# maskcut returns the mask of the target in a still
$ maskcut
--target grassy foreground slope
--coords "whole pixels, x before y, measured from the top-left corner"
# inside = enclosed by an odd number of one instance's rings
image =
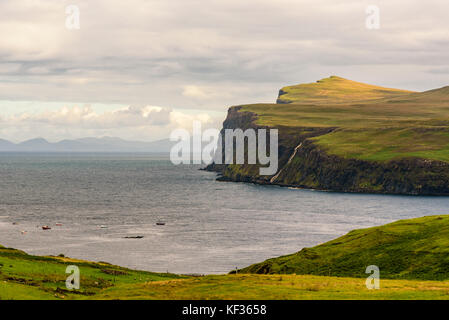
[[[346,158],[377,161],[385,161],[406,158],[419,158],[449,162],[449,87],[427,91],[423,93],[372,86],[333,76],[320,80],[316,83],[292,86],[281,89],[277,104],[257,104],[241,106],[240,111],[248,111],[257,115],[257,125],[276,127],[282,126],[304,128],[333,128],[332,132],[310,139],[329,154]]]
[[[29,255],[22,251],[0,246],[0,299],[84,299],[94,296],[103,289],[119,285],[129,285],[144,282],[183,278],[178,275],[137,271],[112,265],[107,263],[97,263],[61,257],[46,257]],[[77,265],[80,270],[80,290],[70,291],[66,289],[65,281],[69,275],[65,273],[68,265]]]
[[[306,274],[349,277],[365,277],[366,266],[375,265],[379,267],[382,278],[401,279],[449,280],[449,215],[442,216],[431,216],[399,221],[382,226],[352,231],[342,237],[312,248],[305,248],[294,254],[272,259],[245,268],[239,271],[245,273],[280,274]]]
[[[255,274],[213,275],[201,277],[189,277],[170,274],[161,274],[127,269],[105,263],[98,263],[59,257],[43,257],[28,255],[22,251],[0,247],[0,300],[60,300],[91,299],[156,299],[160,300],[171,299],[192,299],[196,300],[213,299],[375,299],[449,299],[449,281],[383,280],[381,280],[381,290],[367,290],[364,278],[346,278],[306,275],[261,275]],[[78,265],[81,275],[80,290],[68,291],[65,286],[65,280],[68,275],[65,272],[67,265]]]
[[[350,278],[304,275],[240,275],[218,275],[180,280],[171,280],[160,282],[151,282],[132,285],[112,287],[104,290],[98,295],[91,298],[98,299],[154,299],[183,300],[187,299],[200,300],[206,300],[210,299],[221,300],[310,300],[353,299],[357,300],[376,299],[449,299],[449,281],[385,280],[381,280],[379,290],[367,290],[364,278]]]
[[[432,216],[415,219],[398,221],[384,226],[352,231],[344,236],[313,248],[304,249],[295,254],[268,260],[241,270],[236,274],[196,277],[132,270],[102,262],[98,263],[61,257],[45,257],[29,255],[21,251],[0,246],[0,300],[9,299],[160,299],[346,299],[449,299],[449,216]],[[367,265],[376,265],[380,267],[381,290],[367,290],[365,283]],[[79,266],[81,278],[79,291],[66,290],[65,282],[68,275],[64,272],[69,264]]]

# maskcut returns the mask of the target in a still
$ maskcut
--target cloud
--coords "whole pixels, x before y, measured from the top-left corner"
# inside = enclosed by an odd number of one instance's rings
[[[201,122],[204,128],[213,127],[217,127],[216,125],[217,119],[215,119],[206,113],[202,113],[193,115],[186,114],[182,112],[177,111],[173,111],[170,115],[170,121],[178,128],[183,128],[191,131],[194,120]]]
[[[429,73],[438,74],[449,75],[449,68],[438,68],[436,69],[429,69],[428,71]]]
[[[231,98],[236,92],[236,88],[228,88],[227,91],[223,91],[223,88],[220,88],[220,86],[206,85],[185,85],[181,94],[185,97],[190,98],[199,103],[206,100],[209,101],[217,99]]]
[[[12,74],[18,71],[20,71],[19,70],[21,66],[19,63],[0,63],[0,74]]]
[[[109,112],[105,112],[101,114],[96,113],[89,105],[81,107],[77,106],[69,107],[64,107],[56,111],[51,111],[35,114],[31,114],[25,113],[11,117],[11,122],[32,122],[41,123],[58,126],[74,126],[88,129],[97,128],[133,127],[146,125],[151,126],[163,126],[170,123],[170,117],[171,109],[154,106],[129,106],[122,109]]]
[[[193,108],[197,102],[193,99],[185,102],[185,96],[211,100],[208,108],[220,109],[229,104],[237,104],[248,96],[236,94],[238,88],[252,89],[251,98],[267,99],[283,84],[315,80],[323,75],[321,69],[325,67],[327,76],[345,65],[345,76],[362,80],[377,80],[378,76],[358,72],[361,66],[368,66],[374,74],[378,65],[390,65],[389,72],[384,72],[382,81],[387,81],[400,65],[415,65],[415,78],[421,79],[423,89],[429,85],[420,67],[447,65],[446,53],[449,47],[446,34],[449,24],[445,14],[449,8],[447,1],[433,0],[424,3],[418,0],[378,1],[381,12],[381,29],[374,31],[365,29],[366,7],[371,2],[356,0],[335,1],[315,0],[286,1],[250,0],[244,2],[235,0],[185,1],[130,0],[125,3],[118,0],[77,1],[80,11],[81,28],[77,31],[65,29],[65,6],[73,3],[69,1],[27,0],[5,0],[0,3],[2,37],[0,39],[0,55],[5,63],[19,64],[21,68],[15,75],[13,85],[10,78],[0,78],[0,95],[9,99],[70,100],[85,102],[99,101],[106,102],[167,104],[182,108]],[[205,91],[204,86],[220,84],[225,97]],[[398,76],[394,86],[403,87],[409,84],[409,75]]]
[[[38,135],[49,139],[76,138],[107,135],[133,139],[149,141],[166,138],[172,130],[180,128],[191,130],[193,121],[199,121],[206,127],[219,127],[219,123],[223,120],[219,117],[214,118],[206,113],[200,113],[190,114],[170,108],[157,106],[143,106],[133,105],[110,111],[96,112],[90,105],[78,106],[65,106],[56,110],[33,113],[25,112],[8,116],[0,116],[1,132],[2,136],[8,139],[19,140],[34,138]]]
[[[130,0],[125,2],[117,0],[76,0],[80,10],[80,30],[68,30],[65,26],[65,6],[75,4],[68,0],[1,0],[0,5],[0,30],[0,97],[6,100],[45,101],[72,101],[82,105],[86,103],[108,103],[137,106],[172,106],[173,110],[199,110],[207,115],[215,111],[225,112],[230,105],[257,102],[273,102],[280,87],[301,82],[310,82],[333,74],[360,81],[387,86],[416,90],[425,90],[449,84],[446,72],[439,71],[448,69],[447,55],[449,44],[447,36],[449,3],[445,0],[431,0],[424,2],[417,0],[378,1],[358,0],[277,0],[230,0],[188,1]],[[133,114],[128,111],[86,117],[73,114],[70,121],[61,115],[51,115],[33,123],[51,125],[50,119],[55,122],[74,121],[79,128],[94,130],[94,124],[106,131],[120,121],[126,127],[132,123],[149,123],[157,129],[175,114],[165,109],[160,111],[154,110],[150,117]],[[366,5],[377,4],[380,8],[381,29],[369,30],[365,28]]]
[[[207,99],[207,97],[214,93],[208,93],[202,88],[197,86],[191,85],[187,85],[189,86],[185,86],[182,94],[187,97],[190,97],[200,99]]]

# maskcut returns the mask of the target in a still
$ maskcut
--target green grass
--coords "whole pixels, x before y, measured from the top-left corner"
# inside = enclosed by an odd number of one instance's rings
[[[367,290],[364,279],[303,275],[242,275],[219,275],[180,280],[170,280],[163,282],[154,282],[111,288],[105,290],[96,297],[100,299],[138,299],[183,300],[187,299],[200,300],[216,299],[221,300],[279,300],[352,299],[449,299],[449,281],[443,281],[380,280],[380,290]]]
[[[394,222],[383,226],[351,231],[346,235],[334,240],[312,248],[305,248],[294,254],[272,259],[253,265],[241,270],[244,273],[291,274],[307,274],[348,277],[364,277],[366,266],[373,265],[380,267],[382,278],[397,279],[449,280],[449,215],[431,216]]]
[[[163,274],[132,270],[104,263],[97,263],[80,260],[58,257],[42,257],[29,255],[21,251],[13,249],[5,248],[0,246],[0,299],[75,299],[86,298],[95,295],[103,289],[119,285],[128,285],[143,282],[182,278],[181,276],[170,274]],[[82,284],[80,290],[71,292],[66,289],[65,281],[68,276],[65,272],[67,265],[74,265],[79,266]]]
[[[267,300],[272,299],[449,299],[449,281],[381,280],[381,290],[367,290],[364,278],[348,278],[306,275],[255,275],[251,274],[213,275],[202,277],[189,277],[136,271],[101,263],[94,263],[80,260],[30,256],[15,250],[1,249],[0,260],[3,264],[0,283],[0,300],[72,300],[76,299],[119,300],[181,300],[188,299],[199,300],[222,299],[230,300],[253,299]],[[74,264],[80,266],[81,274],[81,291],[67,291],[64,282],[67,275],[64,272],[67,264]],[[119,271],[115,277],[100,271],[104,268]]]
[[[331,76],[331,77],[319,80],[314,83],[295,85],[282,88],[279,100],[284,103],[324,103],[328,104],[329,102],[336,103],[344,103],[350,101],[365,101],[389,98],[394,98],[406,95],[412,91],[387,88],[362,83],[348,80],[337,76]]]
[[[241,111],[249,111],[257,114],[257,124],[266,126],[277,127],[283,126],[293,128],[321,128],[325,127],[336,128],[335,132],[313,138],[313,141],[328,153],[348,158],[379,161],[413,157],[449,162],[449,87],[429,91],[421,93],[382,88],[363,84],[337,77],[331,77],[312,84],[287,87],[282,89],[286,94],[281,95],[282,99],[287,99],[290,104],[255,104],[242,106]]]
[[[329,134],[312,139],[327,150],[332,149],[336,153],[346,158],[355,158],[364,160],[383,161],[394,159],[398,159],[405,156],[444,161],[448,161],[449,157],[449,130],[443,129],[439,131],[418,131],[413,128],[382,128],[380,129],[352,130],[338,130]]]
[[[378,227],[353,231],[342,237],[316,247],[302,250],[295,254],[268,260],[241,270],[236,274],[196,277],[132,270],[105,263],[98,263],[59,257],[42,257],[29,255],[19,250],[0,247],[0,299],[70,300],[75,299],[142,299],[173,300],[188,299],[198,300],[215,299],[237,300],[243,299],[449,299],[449,216],[433,216],[416,219],[404,220]],[[65,287],[66,265],[78,265],[81,273],[81,288],[77,291],[68,291]],[[365,283],[365,267],[372,264],[380,267],[380,290],[367,290]],[[267,271],[272,274],[253,274]]]

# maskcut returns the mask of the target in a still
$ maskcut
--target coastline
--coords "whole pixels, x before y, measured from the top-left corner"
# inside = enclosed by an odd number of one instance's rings
[[[352,299],[361,300],[382,299],[391,300],[402,299],[406,300],[425,299],[449,299],[449,280],[444,277],[429,280],[426,276],[436,277],[432,272],[427,272],[423,278],[419,273],[402,276],[386,273],[382,266],[381,290],[370,290],[364,286],[366,275],[363,268],[337,268],[336,273],[351,270],[352,276],[343,275],[297,274],[288,270],[266,274],[255,274],[250,270],[279,259],[286,259],[293,255],[270,259],[237,272],[233,271],[225,275],[183,275],[142,271],[121,267],[104,262],[94,262],[59,256],[33,256],[19,250],[0,246],[0,299],[31,300],[118,300],[126,299],[159,300],[207,300],[211,299],[240,300],[288,300]],[[380,227],[358,230],[349,233],[346,237],[354,239],[353,232],[367,232],[364,245],[373,245],[368,232],[375,234],[377,228],[392,228],[398,226],[400,231],[404,223],[410,228],[420,229],[422,224],[432,228],[441,224],[446,224],[449,220],[448,215],[419,218],[414,222],[400,221]],[[66,287],[67,270],[68,266],[76,266],[81,274],[80,288],[73,290]],[[300,254],[307,259],[313,258],[313,252],[323,246],[336,247],[343,237],[316,247],[301,250]],[[396,265],[395,257],[386,254],[387,260]],[[426,270],[425,265],[415,264],[418,270]],[[426,236],[435,237],[435,234],[424,232]]]
[[[333,132],[336,127],[310,127],[262,126],[257,124],[259,117],[256,113],[242,109],[242,105],[229,108],[221,133],[224,142],[224,130],[229,129],[278,129],[279,133],[279,165],[276,174],[269,176],[263,176],[259,175],[260,164],[250,164],[232,165],[211,163],[203,169],[207,171],[216,172],[218,181],[247,182],[263,185],[275,185],[332,192],[398,195],[449,196],[449,163],[441,161],[408,157],[386,161],[373,161],[351,158],[346,158],[328,153],[315,143],[313,139]],[[226,153],[222,144],[222,154]],[[271,181],[275,177],[277,181]]]

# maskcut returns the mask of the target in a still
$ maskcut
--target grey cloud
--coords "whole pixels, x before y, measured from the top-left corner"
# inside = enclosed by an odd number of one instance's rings
[[[370,31],[365,28],[365,7],[371,2],[356,0],[254,1],[220,0],[198,1],[155,1],[131,0],[126,2],[115,0],[77,1],[81,11],[81,30],[69,31],[64,28],[64,7],[69,2],[36,0],[33,5],[27,0],[4,1],[0,5],[2,16],[0,26],[7,34],[0,42],[0,55],[4,63],[21,65],[15,72],[0,72],[0,95],[5,99],[46,100],[140,104],[172,105],[178,108],[197,108],[223,110],[229,105],[255,101],[273,101],[278,88],[286,84],[314,81],[321,77],[336,74],[362,81],[375,81],[398,87],[425,90],[431,84],[448,85],[449,80],[443,77],[433,78],[427,70],[446,66],[449,43],[447,39],[449,3],[441,0],[421,1],[416,0],[380,1],[381,17],[381,30]],[[214,87],[224,93],[222,98],[218,95],[204,104],[182,95],[185,85],[193,85]],[[418,80],[411,84],[410,76]]]
[[[429,69],[428,72],[434,74],[438,74],[449,75],[449,67],[441,67],[443,68],[433,69]]]

